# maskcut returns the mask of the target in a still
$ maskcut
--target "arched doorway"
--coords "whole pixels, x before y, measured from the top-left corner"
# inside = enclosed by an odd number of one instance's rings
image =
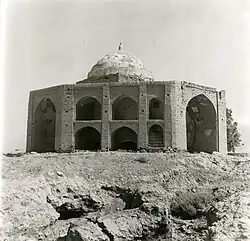
[[[78,101],[76,105],[76,120],[100,120],[101,118],[101,106],[100,102],[96,99],[92,97],[84,97]]]
[[[76,132],[75,137],[75,149],[82,150],[98,150],[100,149],[101,137],[100,133],[94,128],[92,127],[84,127]]]
[[[164,147],[163,132],[163,130],[161,126],[156,124],[154,124],[154,125],[150,127],[149,132],[149,146],[152,147]]]
[[[187,143],[187,147],[188,151],[193,152],[202,152],[200,151],[211,153],[217,150],[217,140],[216,117],[216,112],[214,107],[212,103],[205,95],[201,94],[191,99],[188,104],[186,108],[186,127]]]
[[[156,98],[152,98],[150,101],[149,106],[149,119],[164,119],[164,116],[163,105],[162,101]]]
[[[111,142],[112,150],[122,149],[125,150],[136,150],[137,148],[137,134],[131,129],[127,127],[121,127],[112,133],[112,138]]]
[[[112,106],[112,119],[115,120],[137,120],[138,118],[138,107],[137,102],[130,97],[118,97],[114,102]]]
[[[41,100],[41,101],[38,105],[35,111],[34,131],[34,135],[33,146],[32,150],[38,152],[51,152],[55,151],[55,136],[56,114],[56,110],[54,105],[51,99],[47,98],[45,98]]]

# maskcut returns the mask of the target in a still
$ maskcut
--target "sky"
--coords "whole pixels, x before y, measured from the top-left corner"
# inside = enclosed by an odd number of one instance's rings
[[[124,49],[139,57],[152,72],[156,80],[184,80],[226,90],[227,107],[233,109],[233,117],[238,122],[245,146],[242,150],[250,152],[250,110],[248,106],[250,101],[250,0],[108,0],[7,0],[2,2],[1,21],[2,28],[1,37],[1,68],[3,91],[3,136],[2,141],[4,152],[9,152],[15,149],[25,150],[27,122],[27,115],[29,91],[50,86],[75,82],[86,77],[88,72],[95,63],[106,54],[117,50],[119,42],[123,43]]]

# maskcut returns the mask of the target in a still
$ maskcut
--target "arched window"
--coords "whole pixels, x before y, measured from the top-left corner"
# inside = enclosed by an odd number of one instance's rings
[[[76,132],[75,137],[75,149],[84,150],[96,150],[100,149],[101,137],[100,133],[94,128],[92,127],[84,127]]]
[[[118,97],[114,102],[112,106],[112,119],[115,120],[137,120],[138,118],[138,107],[137,102],[130,97]]]
[[[212,103],[205,95],[201,94],[192,98],[189,102],[186,108],[186,127],[187,143],[187,147],[188,151],[193,152],[202,152],[200,151],[211,153],[217,150],[217,144],[216,121],[216,112],[214,107]]]
[[[82,97],[84,98],[80,99],[76,105],[76,120],[100,120],[101,118],[101,106],[100,102],[96,99],[92,97]]]
[[[38,105],[35,111],[34,131],[34,135],[33,146],[32,150],[38,152],[51,152],[55,151],[55,134],[56,114],[56,110],[54,105],[51,99],[48,98],[44,98]]]
[[[112,141],[111,146],[112,144],[112,150],[122,149],[127,150],[136,150],[137,148],[137,134],[131,129],[127,127],[121,127],[112,133]]]
[[[163,130],[161,126],[156,124],[152,126],[151,126],[149,130],[149,146],[154,147],[163,147],[164,145],[163,134]]]
[[[162,101],[156,98],[152,98],[150,101],[149,106],[149,119],[164,119],[164,110]]]

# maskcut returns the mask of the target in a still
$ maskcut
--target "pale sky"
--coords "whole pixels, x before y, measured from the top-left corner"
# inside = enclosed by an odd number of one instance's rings
[[[2,23],[5,30],[2,34],[3,46],[1,53],[3,57],[4,110],[3,117],[4,122],[3,147],[4,152],[11,151],[17,148],[24,150],[26,141],[27,116],[28,100],[29,91],[50,86],[69,83],[74,83],[78,80],[86,77],[88,72],[98,59],[108,53],[116,50],[121,40],[125,49],[139,57],[152,72],[156,80],[185,80],[226,90],[227,100],[227,106],[233,110],[233,115],[242,130],[242,138],[246,145],[250,147],[250,113],[248,105],[250,101],[250,0],[133,0],[129,1],[117,0],[35,0],[6,0],[4,10],[2,14]]]

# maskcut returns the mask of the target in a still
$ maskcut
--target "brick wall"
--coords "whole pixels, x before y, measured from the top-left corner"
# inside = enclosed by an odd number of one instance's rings
[[[146,85],[147,84],[143,83],[140,85],[139,94],[139,124],[138,143],[138,148],[146,148],[148,144],[147,122],[148,114],[148,105],[147,92]]]
[[[183,105],[182,96],[183,98],[183,93],[180,82],[173,82],[169,84],[170,90],[170,103],[171,117],[172,135],[171,142],[172,140],[171,146],[174,148],[182,149],[186,149],[186,134],[185,117],[185,113],[184,111],[186,107]]]
[[[102,124],[101,129],[101,149],[103,150],[107,150],[111,148],[110,134],[109,127],[109,123],[111,116],[112,113],[111,110],[112,109],[110,105],[110,91],[108,83],[103,86],[102,106]]]
[[[109,83],[96,84],[84,83],[73,85],[63,85],[36,91],[32,91],[29,98],[27,138],[27,151],[32,150],[32,140],[35,108],[43,98],[48,96],[53,102],[56,109],[56,132],[55,149],[58,151],[65,151],[74,149],[75,142],[74,135],[79,129],[90,126],[98,130],[101,134],[101,149],[106,150],[111,148],[111,136],[113,132],[121,127],[125,126],[130,128],[137,133],[138,141],[138,148],[144,148],[148,146],[148,132],[150,127],[154,124],[159,124],[163,129],[164,146],[185,149],[187,148],[186,137],[186,107],[190,99],[202,93],[209,98],[213,104],[217,113],[218,146],[219,151],[226,152],[226,118],[225,113],[226,107],[224,91],[218,92],[213,88],[206,87],[185,82],[170,81],[168,82],[158,81],[156,82],[118,83],[113,82]],[[75,121],[75,108],[76,104],[81,98],[86,96],[90,96],[96,98],[100,103],[102,107],[102,119],[94,121]],[[138,120],[112,120],[112,103],[121,96],[125,96],[133,98],[138,104]],[[149,120],[149,101],[153,98],[157,98],[162,101],[164,112],[164,120]]]
[[[222,153],[227,153],[227,135],[226,116],[226,102],[225,91],[219,91],[221,92],[217,92],[217,98],[218,104],[217,109],[218,107],[218,113],[217,117],[218,125],[219,136],[218,141],[218,151]]]
[[[167,147],[171,147],[172,145],[172,121],[171,104],[170,87],[171,86],[167,81],[164,85],[164,122],[165,122],[164,127],[164,146]]]
[[[48,88],[31,91],[29,97],[28,109],[27,130],[26,147],[26,151],[29,152],[34,150],[34,142],[35,138],[34,134],[35,120],[35,112],[40,102],[45,98],[49,98],[53,103],[55,107],[56,111],[56,122],[55,147],[56,150],[56,144],[60,142],[57,134],[60,133],[60,128],[61,124],[60,117],[61,112],[60,103],[60,96],[59,92],[60,90],[60,86],[56,86]]]
[[[32,151],[32,140],[33,124],[33,100],[34,96],[33,92],[30,92],[29,97],[28,106],[28,110],[27,125],[27,129],[26,146],[26,151],[28,152]]]
[[[75,143],[74,134],[73,119],[75,115],[74,94],[74,90],[73,92],[74,85],[65,85],[61,87],[61,92],[60,90],[61,96],[61,132],[57,134],[60,136],[60,145],[57,146],[57,150],[62,151],[69,151],[74,149]]]

